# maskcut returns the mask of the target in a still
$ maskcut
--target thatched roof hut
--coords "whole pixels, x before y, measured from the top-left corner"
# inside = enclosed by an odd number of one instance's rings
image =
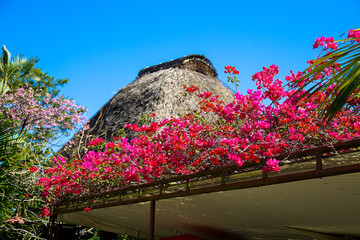
[[[229,102],[233,100],[234,94],[232,90],[225,86],[216,78],[217,73],[211,62],[205,57],[201,55],[189,55],[184,57],[164,63],[142,69],[135,80],[126,86],[120,89],[90,120],[90,137],[101,137],[107,140],[111,140],[125,124],[130,123],[130,124],[139,123],[143,115],[147,114],[156,113],[156,117],[152,121],[158,121],[172,116],[179,117],[190,109],[197,107],[197,103],[199,99],[194,93],[184,98],[184,85],[190,86],[193,85],[199,87],[199,91],[209,91],[221,96],[222,100]],[[69,156],[73,155],[74,148],[63,148],[61,152],[65,155]]]
[[[165,238],[186,233],[209,239],[286,239],[293,238],[312,239],[316,236],[324,239],[354,237],[360,236],[360,207],[358,209],[360,173],[359,152],[345,151],[340,150],[359,148],[359,138],[337,144],[278,155],[276,159],[303,159],[284,166],[279,173],[264,174],[261,170],[237,171],[241,168],[249,170],[249,165],[245,164],[241,167],[227,166],[186,175],[173,177],[135,186],[129,186],[113,191],[77,199],[54,209],[52,226],[56,220],[68,224],[92,227],[106,231],[153,239]],[[111,140],[112,136],[126,123],[137,123],[143,114],[155,112],[158,120],[171,116],[178,116],[188,108],[194,107],[198,100],[195,96],[188,97],[182,102],[183,85],[196,85],[203,91],[211,91],[222,96],[224,101],[233,100],[233,92],[224,86],[215,78],[216,73],[210,62],[203,56],[192,55],[141,70],[136,80],[122,89],[90,119],[91,134],[101,136]],[[334,157],[322,158],[324,153],[330,154],[333,150],[338,151]],[[85,212],[84,207],[91,207],[91,213]]]

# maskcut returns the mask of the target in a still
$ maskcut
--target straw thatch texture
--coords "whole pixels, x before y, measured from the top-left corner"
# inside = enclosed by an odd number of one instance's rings
[[[221,96],[222,100],[229,102],[233,100],[234,94],[230,89],[226,87],[216,78],[216,72],[209,60],[202,56],[196,55],[189,55],[189,58],[185,57],[151,67],[146,68],[140,71],[136,80],[119,90],[112,99],[105,104],[90,120],[90,132],[91,137],[100,137],[111,141],[121,128],[128,123],[134,124],[140,121],[142,116],[146,114],[156,113],[156,117],[151,119],[151,121],[159,121],[165,118],[178,117],[187,112],[191,109],[195,109],[199,100],[196,93],[184,97],[185,92],[184,85],[190,86],[193,85],[199,87],[199,91],[209,91]],[[63,147],[61,154],[71,156],[74,149],[67,149],[66,154]],[[129,138],[134,137],[130,134]]]

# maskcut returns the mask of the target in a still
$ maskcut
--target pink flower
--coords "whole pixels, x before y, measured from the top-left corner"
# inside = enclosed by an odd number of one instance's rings
[[[276,172],[280,170],[280,168],[278,164],[279,161],[273,158],[269,158],[271,159],[268,159],[265,166],[264,166],[262,170],[265,172]]]
[[[242,166],[243,164],[243,163],[240,156],[235,154],[229,153],[227,155],[229,159],[233,160],[238,166]]]
[[[351,29],[348,31],[348,36],[346,37],[351,39],[352,37],[356,42],[360,42],[360,30],[355,30]]]
[[[337,49],[338,47],[337,43],[335,42],[333,37],[326,38],[326,37],[321,36],[320,38],[316,38],[314,45],[313,44],[313,49],[320,47],[318,46],[323,46],[325,50],[326,49],[329,48],[333,49]]]

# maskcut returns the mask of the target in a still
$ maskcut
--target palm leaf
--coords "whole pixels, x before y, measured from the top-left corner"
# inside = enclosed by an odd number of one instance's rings
[[[4,118],[0,114],[0,167],[1,167],[5,166],[8,162],[9,158],[10,158],[15,154],[20,143],[23,140],[19,131],[18,128],[15,128],[10,121]]]
[[[338,85],[326,97],[325,101],[320,104],[317,110],[325,118],[330,119],[345,106],[349,98],[354,92],[357,93],[360,91],[360,43],[351,44],[346,42],[346,45],[320,58],[305,70],[305,74],[298,80],[294,83],[298,83],[306,79],[305,83],[295,94],[302,90],[307,89],[300,97],[299,100],[311,96],[316,93],[328,89],[333,84]],[[318,75],[326,69],[334,65],[334,63],[338,63],[341,70],[340,72],[334,72],[330,76],[322,78],[320,81],[321,85],[318,87],[319,81],[316,79]]]

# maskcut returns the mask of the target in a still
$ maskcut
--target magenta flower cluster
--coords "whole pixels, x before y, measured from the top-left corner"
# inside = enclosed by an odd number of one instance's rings
[[[233,101],[227,104],[221,101],[220,97],[210,92],[199,92],[199,109],[180,118],[171,118],[141,126],[134,124],[124,125],[130,130],[136,132],[136,137],[131,140],[124,138],[115,138],[113,142],[106,142],[100,138],[92,140],[89,145],[90,149],[84,156],[69,160],[61,157],[53,158],[54,166],[45,171],[46,176],[40,179],[39,183],[44,187],[43,197],[47,199],[49,203],[59,202],[87,195],[118,189],[124,186],[148,182],[158,179],[234,164],[241,166],[246,162],[258,163],[263,160],[267,160],[263,168],[263,172],[280,171],[279,161],[272,156],[279,154],[304,149],[335,142],[360,137],[360,112],[349,103],[349,108],[342,110],[329,122],[323,120],[314,110],[324,101],[328,91],[332,91],[337,86],[331,86],[325,91],[309,96],[302,101],[297,100],[305,91],[297,91],[308,79],[298,82],[302,76],[303,72],[293,73],[285,78],[285,84],[275,76],[279,73],[278,66],[272,65],[255,74],[251,77],[257,84],[257,90],[248,90],[246,94],[236,93]],[[198,90],[195,86],[185,91],[194,94]],[[215,116],[216,121],[208,121],[207,115]],[[294,87],[290,89],[285,89],[290,83]],[[359,101],[358,97],[354,96],[353,100]],[[225,71],[230,71],[228,66]],[[325,69],[322,74],[327,74]]]

